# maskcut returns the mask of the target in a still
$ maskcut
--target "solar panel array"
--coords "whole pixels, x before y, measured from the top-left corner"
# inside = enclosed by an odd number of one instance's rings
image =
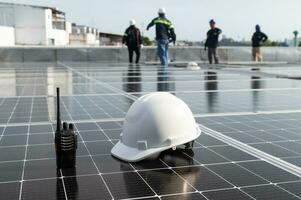
[[[205,132],[197,140],[192,151],[179,148],[175,151],[170,150],[163,153],[155,160],[147,160],[136,163],[125,163],[110,156],[110,150],[118,141],[125,115],[132,103],[141,95],[155,91],[168,91],[182,99],[187,103],[195,115],[197,122],[228,137],[300,167],[301,151],[300,103],[301,83],[297,80],[277,78],[270,71],[275,69],[263,68],[262,72],[253,72],[247,68],[212,67],[206,66],[200,70],[171,67],[165,70],[155,66],[134,66],[111,64],[87,63],[31,63],[27,64],[1,64],[0,69],[1,79],[0,106],[0,199],[109,199],[282,199],[301,199],[301,177],[278,167],[261,158],[252,155],[233,145],[220,140]],[[79,135],[76,169],[56,170],[54,144],[55,87],[60,87],[62,95],[62,119],[74,122]]]

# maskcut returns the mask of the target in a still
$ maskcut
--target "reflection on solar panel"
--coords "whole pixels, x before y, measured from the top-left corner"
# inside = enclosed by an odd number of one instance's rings
[[[165,71],[155,66],[137,66],[91,63],[62,63],[56,64],[33,63],[29,64],[1,64],[0,69],[1,78],[0,91],[0,199],[20,200],[53,199],[158,199],[166,200],[185,199],[301,199],[301,179],[300,175],[301,159],[301,103],[301,81],[285,78],[277,78],[283,67],[267,67],[253,73],[248,67],[236,68],[227,67],[211,68],[206,66],[201,70],[195,71],[182,68],[171,67]],[[139,96],[154,91],[168,91],[182,99],[191,107],[197,121],[207,129],[196,142],[193,150],[170,150],[162,153],[157,160],[147,160],[136,163],[128,163],[117,160],[110,155],[111,148],[117,143],[121,132],[123,120],[128,109]],[[55,154],[53,146],[55,113],[55,87],[60,87],[62,95],[62,120],[73,121],[79,134],[76,170],[67,169],[56,171]],[[247,150],[252,149],[294,166],[294,172]],[[300,71],[298,67],[292,66],[295,76]],[[284,75],[288,75],[290,66],[285,66],[286,71]],[[245,145],[245,150],[235,144]],[[222,141],[218,135],[228,139]]]

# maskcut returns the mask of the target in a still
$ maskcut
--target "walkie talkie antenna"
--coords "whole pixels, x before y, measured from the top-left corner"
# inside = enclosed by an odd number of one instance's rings
[[[56,88],[57,98],[57,114],[56,112],[57,116],[57,126],[56,131],[59,132],[61,131],[61,120],[60,105],[60,89],[58,88]]]

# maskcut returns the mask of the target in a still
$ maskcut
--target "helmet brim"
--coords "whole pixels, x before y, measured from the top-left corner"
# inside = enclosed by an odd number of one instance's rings
[[[145,150],[139,150],[136,148],[131,147],[127,146],[121,142],[120,141],[112,148],[111,153],[112,155],[117,158],[127,162],[138,162],[152,156],[168,149],[170,149],[170,147],[153,148]]]
[[[127,162],[138,162],[152,156],[160,153],[173,147],[174,146],[178,146],[185,143],[183,143],[171,146],[167,146],[158,148],[152,148],[145,150],[140,150],[136,148],[130,147],[124,144],[120,141],[112,148],[111,153],[112,155],[117,158]],[[200,128],[196,135],[194,139],[193,137],[190,141],[186,141],[188,142],[192,141],[198,138],[201,134],[201,131]]]

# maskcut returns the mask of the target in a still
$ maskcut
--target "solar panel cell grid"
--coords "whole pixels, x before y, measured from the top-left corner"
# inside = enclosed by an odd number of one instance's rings
[[[301,114],[288,111],[299,109],[301,88],[299,80],[280,79],[263,75],[259,79],[252,78],[252,74],[240,73],[236,70],[204,68],[198,71],[170,67],[166,73],[154,66],[142,66],[133,68],[126,65],[111,65],[95,63],[33,64],[12,64],[0,66],[0,71],[5,73],[4,80],[15,79],[15,84],[8,84],[6,90],[0,92],[0,199],[22,200],[46,199],[160,199],[164,200],[183,199],[301,199],[299,189],[300,177],[271,164],[205,132],[197,139],[192,150],[165,151],[156,160],[146,160],[135,163],[127,163],[114,158],[110,154],[111,147],[118,142],[122,128],[122,124],[127,111],[136,98],[147,92],[156,91],[170,91],[185,101],[195,114],[197,122],[224,135],[282,159],[300,167],[301,154],[300,150],[301,138],[299,121]],[[76,169],[57,170],[53,141],[54,126],[56,105],[55,104],[54,90],[58,85],[62,92],[61,104],[63,120],[74,121],[78,136],[77,164]],[[272,111],[268,114],[254,114],[258,111]],[[9,76],[16,73],[18,76]]]

